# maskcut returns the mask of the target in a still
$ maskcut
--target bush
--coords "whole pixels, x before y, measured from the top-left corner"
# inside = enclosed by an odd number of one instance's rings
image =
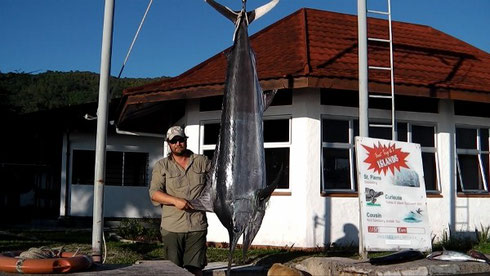
[[[476,236],[478,244],[482,244],[490,242],[490,226],[484,227],[481,223],[481,230],[475,229]]]
[[[129,218],[124,218],[120,223],[117,229],[117,234],[123,238],[136,241],[153,242],[161,240],[160,233],[159,223],[159,219],[145,218],[141,219]]]

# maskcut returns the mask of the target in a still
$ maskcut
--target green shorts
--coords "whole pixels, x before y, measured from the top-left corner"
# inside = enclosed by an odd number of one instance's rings
[[[189,267],[189,266],[202,269],[207,265],[206,252],[207,248],[206,243],[206,239],[207,231],[200,231],[184,233],[177,233],[171,232],[161,229],[162,239],[164,247],[164,253],[167,259],[181,267]]]

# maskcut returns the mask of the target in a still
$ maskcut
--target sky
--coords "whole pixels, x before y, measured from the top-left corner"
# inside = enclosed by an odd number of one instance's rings
[[[104,10],[104,0],[0,0],[0,73],[21,72],[37,74],[47,71],[84,71],[99,72]],[[202,0],[154,0],[145,22],[121,77],[143,77],[177,76],[232,45],[234,27],[232,23],[219,14]],[[427,25],[460,39],[490,54],[490,0],[391,0],[392,20]],[[111,75],[117,76],[148,4],[150,0],[115,0],[114,23],[112,52]],[[281,0],[274,10],[251,24],[249,31],[250,35],[304,7],[357,15],[357,0]],[[369,9],[386,9],[386,0],[367,0]],[[241,0],[219,0],[217,1],[236,10],[241,8]],[[247,5],[249,10],[265,4],[269,0],[248,0]]]

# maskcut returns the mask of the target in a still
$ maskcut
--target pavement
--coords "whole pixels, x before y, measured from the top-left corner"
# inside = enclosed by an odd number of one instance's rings
[[[303,275],[362,276],[360,275],[373,276],[393,276],[398,275],[402,276],[411,275],[468,275],[477,276],[490,275],[490,265],[485,263],[471,262],[458,262],[436,261],[424,259],[398,264],[376,266],[369,263],[347,258],[335,257],[312,257],[291,265],[290,266],[302,271]],[[250,265],[233,267],[231,271],[231,276],[267,275],[268,267],[261,267]],[[205,276],[226,276],[226,263],[218,263],[211,266],[211,263],[204,271]]]
[[[342,275],[346,276],[351,275],[385,276],[392,275],[490,275],[490,265],[485,263],[473,262],[457,262],[439,261],[423,259],[404,263],[388,265],[380,265],[376,266],[369,263],[347,258],[331,257],[332,258],[312,257],[305,260],[295,265],[295,268],[307,272],[312,275]]]
[[[490,275],[490,265],[485,263],[469,262],[456,262],[436,261],[424,259],[398,264],[375,266],[368,263],[348,258],[332,257],[327,258],[323,257],[311,257],[300,262],[289,265],[301,271],[306,275],[328,275],[357,276],[364,275],[368,276],[417,275],[470,275],[475,276]],[[88,271],[68,273],[67,274],[79,276],[112,275],[137,275],[141,276],[146,275],[171,275],[193,276],[186,270],[179,267],[167,260],[153,260],[149,261],[140,261],[133,265],[126,266],[120,265],[99,265],[95,266]],[[269,267],[252,265],[244,265],[242,266],[233,266],[231,270],[231,276],[267,275]],[[204,276],[226,276],[227,263],[223,262],[215,262],[209,264],[203,271]],[[0,272],[0,275],[16,275],[9,273],[4,273]]]

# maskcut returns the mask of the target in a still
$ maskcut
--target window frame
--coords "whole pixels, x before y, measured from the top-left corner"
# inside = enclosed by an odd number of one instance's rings
[[[291,157],[292,131],[292,115],[271,115],[263,117],[263,121],[278,120],[288,120],[288,142],[264,142],[264,150],[271,148],[289,148],[289,157]],[[204,129],[205,125],[210,124],[219,124],[221,120],[215,119],[210,119],[208,120],[201,120],[199,124],[199,154],[203,154],[207,150],[215,150],[217,144],[204,144]],[[289,196],[291,189],[291,183],[290,178],[291,169],[290,171],[291,158],[289,158],[289,171],[288,188],[276,188],[276,192],[277,191],[281,193],[286,192]],[[275,191],[272,195],[277,195]]]
[[[116,185],[110,184],[110,185],[106,183],[107,186],[118,187],[148,187],[150,179],[149,170],[149,162],[150,156],[149,152],[137,151],[126,151],[110,150],[106,150],[106,156],[109,152],[118,153],[122,153],[121,160],[121,169],[120,174],[121,174],[120,178],[120,182]],[[139,153],[146,155],[146,161],[145,168],[146,166],[145,175],[145,180],[143,185],[125,185],[125,177],[126,167],[125,169],[126,163],[126,154]],[[70,156],[70,173],[69,177],[71,185],[81,185],[85,186],[90,185],[94,185],[93,181],[90,183],[74,183],[73,179],[75,163],[74,157],[76,151],[83,151],[92,152],[94,155],[93,163],[93,167],[95,167],[95,149],[77,148],[72,148]],[[107,177],[107,167],[105,173],[105,180]],[[94,179],[95,177],[95,171],[94,173]],[[107,161],[107,155],[106,158]]]
[[[321,115],[321,131],[320,129],[321,136],[321,147],[320,154],[321,160],[320,164],[321,168],[321,194],[324,195],[339,193],[340,194],[358,194],[357,183],[357,179],[355,169],[355,136],[354,138],[355,130],[355,122],[358,118],[341,116]],[[341,149],[348,150],[349,160],[350,189],[326,189],[324,181],[324,163],[323,150],[326,148]],[[347,121],[349,122],[348,139],[348,143],[344,142],[323,142],[323,133],[324,127],[323,120],[336,120]]]
[[[430,127],[434,128],[434,133],[433,137],[434,141],[434,146],[432,147],[421,146],[421,154],[426,153],[433,153],[435,160],[435,173],[436,179],[435,186],[436,190],[427,190],[426,186],[426,194],[438,195],[441,194],[440,173],[440,169],[439,158],[437,150],[438,146],[437,140],[437,125],[435,124],[418,122],[408,121],[402,121],[397,123],[407,123],[407,139],[409,143],[414,143],[412,138],[413,136],[413,126]],[[427,185],[425,181],[423,182]],[[425,176],[425,171],[424,174]]]
[[[461,190],[462,191],[458,193],[467,194],[477,194],[488,195],[490,192],[488,186],[490,179],[490,171],[485,174],[483,163],[483,159],[482,159],[485,155],[489,158],[488,165],[490,167],[490,127],[485,127],[462,125],[456,125],[454,135],[455,160],[456,174],[456,181],[455,185],[459,185]],[[482,180],[483,188],[482,190],[476,189],[465,189],[463,178],[461,171],[461,166],[459,160],[459,155],[469,155],[477,157],[478,165],[478,171]],[[476,130],[476,149],[458,148],[457,141],[457,129],[469,129]],[[489,132],[488,138],[489,148],[487,151],[482,149],[481,133],[482,129]]]

